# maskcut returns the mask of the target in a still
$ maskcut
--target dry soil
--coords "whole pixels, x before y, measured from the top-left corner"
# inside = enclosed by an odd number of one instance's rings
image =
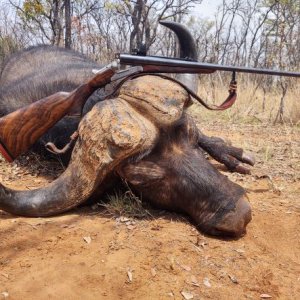
[[[76,209],[67,214],[49,218],[29,218],[17,217],[0,211],[0,299],[198,299],[300,299],[300,171],[300,129],[295,127],[262,125],[231,125],[214,122],[203,126],[206,133],[230,139],[233,143],[253,152],[257,160],[257,164],[252,170],[252,175],[240,175],[223,171],[227,176],[247,189],[249,200],[253,209],[253,218],[248,227],[247,234],[239,240],[222,240],[203,235],[183,216],[171,213],[151,210],[151,216],[140,219],[133,219],[127,216],[111,216],[101,207],[86,207]],[[0,163],[0,178],[2,183],[9,187],[21,189],[32,189],[43,185],[52,180],[61,172],[61,167],[57,164],[48,165],[37,158],[24,156],[15,164]],[[221,165],[214,163],[221,169]]]

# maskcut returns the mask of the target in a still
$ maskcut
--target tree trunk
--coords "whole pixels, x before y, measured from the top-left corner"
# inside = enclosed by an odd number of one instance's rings
[[[274,123],[275,125],[278,121],[280,123],[284,123],[284,109],[285,99],[288,87],[289,86],[285,83],[281,82],[280,85],[281,85],[282,93],[282,97],[281,97],[279,109],[276,117]]]
[[[71,42],[72,44],[71,37],[71,1],[69,0],[65,0],[65,48],[70,49],[71,49]]]
[[[59,46],[61,43],[62,33],[62,29],[60,16],[61,14],[60,10],[61,8],[61,0],[53,0],[53,37],[52,44]]]

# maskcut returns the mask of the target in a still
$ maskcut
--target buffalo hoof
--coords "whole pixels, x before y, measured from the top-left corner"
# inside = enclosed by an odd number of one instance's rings
[[[245,164],[252,166],[255,164],[255,160],[254,156],[248,153],[244,153],[243,149],[235,147],[226,143],[225,141],[220,138],[213,137],[209,137],[200,132],[199,136],[198,145],[206,152],[216,160],[221,163],[225,165],[228,169],[233,172],[237,172],[243,174],[251,174],[251,169],[244,165]]]

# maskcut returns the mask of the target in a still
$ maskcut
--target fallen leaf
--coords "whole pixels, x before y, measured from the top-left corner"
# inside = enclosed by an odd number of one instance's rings
[[[129,282],[132,282],[133,278],[132,272],[129,270],[127,272]]]
[[[85,236],[87,237],[83,237],[83,240],[88,244],[92,243],[90,242],[92,241],[90,236]]]
[[[8,279],[9,279],[9,275],[5,273],[1,273],[2,276]]]
[[[262,294],[261,293],[260,298],[264,299],[268,299],[273,297],[272,296],[268,294]]]
[[[156,272],[155,268],[151,268],[151,273],[153,277],[155,277],[157,273]]]
[[[98,204],[95,204],[91,206],[92,211],[93,210],[96,210],[98,208]]]
[[[187,265],[180,265],[184,270],[189,272],[190,270],[191,272],[191,267]]]
[[[158,231],[162,229],[163,227],[159,225],[155,225],[151,227],[151,230],[156,231]]]
[[[210,288],[211,286],[211,282],[210,284],[209,278],[204,278],[203,281],[203,283],[205,286]]]
[[[245,250],[241,249],[235,249],[236,252],[240,254],[246,253],[245,252]]]
[[[132,225],[128,225],[127,228],[128,230],[132,230],[136,227]]]
[[[171,257],[169,263],[169,267],[171,270],[175,270],[175,261],[174,257]]]
[[[206,248],[204,247],[208,244],[206,242],[202,242],[201,244],[200,242],[200,246],[203,248]]]
[[[192,285],[199,287],[200,285],[197,279],[194,275],[191,275],[191,281]]]
[[[185,300],[189,300],[194,298],[193,294],[187,291],[181,291],[181,293]]]
[[[9,293],[7,292],[2,292],[1,294],[3,297],[5,299],[9,297]]]
[[[130,219],[126,217],[121,216],[119,219],[120,222],[124,223],[130,221]]]
[[[219,279],[224,278],[227,274],[227,272],[223,270],[220,270],[218,273],[218,275]]]
[[[207,241],[205,240],[204,240],[198,236],[197,239],[196,245],[198,246],[202,246],[200,247],[204,248],[204,246],[208,245]]]
[[[232,275],[228,274],[228,276],[233,283],[238,284],[238,281],[236,277]]]
[[[67,228],[71,229],[77,227],[73,224],[69,225],[68,224],[64,224],[60,226],[63,228]]]

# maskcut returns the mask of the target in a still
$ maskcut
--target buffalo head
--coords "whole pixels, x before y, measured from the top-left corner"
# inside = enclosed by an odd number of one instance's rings
[[[71,161],[63,174],[49,185],[32,191],[15,191],[0,185],[0,209],[19,215],[30,216],[45,216],[54,215],[68,210],[84,202],[114,173],[127,181],[142,198],[157,206],[187,214],[200,229],[210,234],[219,235],[242,236],[245,232],[246,226],[251,219],[251,209],[245,198],[245,192],[243,188],[229,180],[207,161],[199,144],[200,134],[192,118],[186,114],[185,110],[192,102],[186,90],[172,81],[154,76],[143,76],[128,81],[124,84],[115,98],[97,103],[85,116],[79,124],[79,136],[72,154]]]

